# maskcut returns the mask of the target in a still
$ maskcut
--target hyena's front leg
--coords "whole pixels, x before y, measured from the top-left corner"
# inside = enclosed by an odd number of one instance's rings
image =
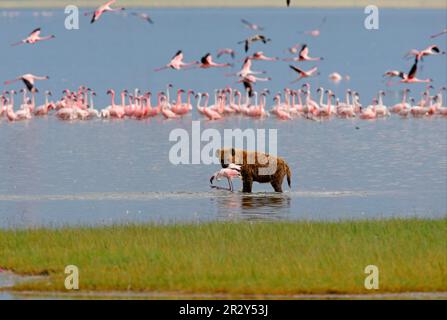
[[[252,189],[253,179],[248,177],[243,177],[243,192],[246,193],[251,193],[252,191]]]

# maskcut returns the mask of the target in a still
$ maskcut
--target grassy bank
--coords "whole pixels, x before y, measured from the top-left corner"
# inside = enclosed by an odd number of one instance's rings
[[[372,264],[380,268],[380,290],[375,292],[432,291],[447,291],[447,219],[439,220],[397,220],[331,223],[223,223],[192,225],[176,225],[160,226],[154,225],[46,230],[0,231],[0,268],[11,270],[19,274],[49,275],[49,280],[17,286],[16,290],[49,290],[64,291],[64,269],[66,265],[73,264],[79,266],[81,291],[97,291],[124,290],[205,293],[266,294],[321,293],[364,293],[365,266]]]
[[[207,0],[156,0],[152,1],[142,0],[118,0],[116,4],[128,7],[286,7],[286,0],[246,0],[242,1],[236,0],[216,0],[211,2]],[[65,0],[24,0],[18,1],[6,0],[0,2],[0,8],[46,8],[64,7],[68,4],[70,4],[86,7],[96,6],[106,1],[100,0],[95,1],[87,0],[76,0],[69,2]],[[331,8],[336,7],[365,7],[371,4],[369,0],[342,0],[338,1],[326,0],[292,0],[292,6],[301,7]],[[383,8],[391,7],[398,8],[445,8],[446,4],[444,0],[428,0],[424,1],[418,0],[376,0],[373,4]]]

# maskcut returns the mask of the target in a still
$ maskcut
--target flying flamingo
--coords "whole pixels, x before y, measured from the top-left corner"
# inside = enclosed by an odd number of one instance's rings
[[[233,164],[229,164],[228,168],[224,168],[214,174],[210,179],[211,188],[220,189],[220,188],[213,185],[213,181],[216,180],[218,181],[222,179],[222,178],[226,178],[228,182],[229,186],[228,190],[232,192],[234,191],[232,180],[236,178],[241,178],[241,167],[237,165]]]
[[[42,80],[47,80],[50,78],[47,76],[36,76],[32,74],[25,74],[13,80],[11,80],[5,81],[4,84],[7,85],[18,81],[22,81],[30,92],[37,90],[35,87],[35,81]]]
[[[264,28],[258,25],[252,23],[244,19],[241,19],[241,22],[249,29],[255,31],[263,31],[264,29]]]
[[[108,12],[115,12],[125,10],[125,8],[116,8],[114,9],[110,7],[110,6],[116,2],[116,0],[112,0],[98,7],[93,13],[92,19],[91,20],[91,24],[92,24],[99,20],[103,13]],[[85,13],[86,16],[91,14],[91,12],[87,13]]]
[[[416,78],[417,68],[418,60],[416,56],[415,62],[410,71],[408,74],[409,75],[406,75],[402,73],[399,76],[403,79],[399,82],[404,83],[428,83],[434,81],[431,79],[420,79]]]
[[[432,45],[421,51],[414,49],[413,49],[408,53],[407,53],[406,57],[415,56],[417,60],[424,60],[422,59],[426,56],[435,55],[441,55],[445,54],[445,52],[440,50],[438,46],[436,45]]]
[[[269,57],[265,56],[263,52],[261,51],[254,53],[253,55],[249,57],[250,60],[265,61],[277,61],[280,59],[276,57]]]
[[[310,57],[309,54],[309,48],[307,44],[303,44],[299,52],[299,53],[298,57],[288,59],[284,59],[284,61],[294,61],[298,62],[305,61],[320,61],[325,59],[322,57]]]
[[[219,49],[217,53],[217,58],[219,58],[224,55],[230,55],[234,60],[236,55],[236,54],[234,50],[229,48],[225,48],[223,49]]]
[[[392,78],[393,77],[399,77],[401,78],[400,83],[428,83],[434,81],[431,79],[420,79],[416,78],[418,60],[417,56],[413,65],[408,74],[405,73],[400,71],[394,70],[389,71],[385,72],[384,76]]]
[[[212,55],[209,53],[206,54],[206,55],[201,58],[201,64],[197,67],[205,69],[212,68],[218,68],[231,67],[232,65],[233,64],[227,63],[222,64],[216,63],[212,60]]]
[[[263,35],[259,35],[259,34],[248,38],[242,41],[238,42],[238,44],[244,44],[245,53],[246,52],[248,52],[250,45],[256,42],[261,41],[265,44],[270,41],[272,40],[268,38]]]
[[[444,34],[447,34],[447,28],[445,29],[441,32],[433,35],[429,38],[433,38],[432,39],[440,36]]]
[[[17,46],[23,44],[34,44],[38,42],[43,41],[49,40],[55,38],[55,36],[53,35],[42,37],[40,36],[41,32],[41,28],[37,28],[30,33],[28,37],[24,39],[17,43],[11,45],[13,46]]]
[[[132,15],[137,17],[151,24],[153,24],[154,23],[150,16],[148,15],[150,14],[144,13],[139,13],[133,12]]]
[[[325,24],[326,20],[326,17],[324,17],[321,22],[319,26],[315,29],[302,32],[300,32],[310,36],[315,37],[316,37],[320,36],[321,32],[321,27]]]
[[[295,83],[301,80],[301,79],[311,77],[320,75],[319,74],[318,69],[319,68],[315,67],[307,71],[302,70],[292,65],[289,66],[289,67],[300,75],[301,76],[292,82],[293,83]]]
[[[248,58],[245,58],[242,68],[240,71],[234,74],[228,74],[225,76],[236,76],[244,78],[245,77],[249,75],[265,74],[267,72],[263,71],[254,71],[251,69],[252,65],[252,59],[249,58],[251,57],[246,57]]]
[[[168,64],[160,68],[154,70],[155,72],[159,72],[159,71],[171,68],[171,69],[178,70],[193,66],[198,64],[198,62],[196,61],[189,63],[187,63],[183,62],[184,57],[183,53],[180,49],[174,56]]]

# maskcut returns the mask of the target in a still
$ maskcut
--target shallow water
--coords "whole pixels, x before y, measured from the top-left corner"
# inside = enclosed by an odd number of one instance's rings
[[[392,217],[444,217],[447,212],[447,124],[446,118],[418,119],[401,119],[397,117],[372,122],[336,119],[319,123],[302,120],[281,123],[272,118],[263,121],[235,118],[213,123],[201,121],[202,129],[261,128],[278,130],[278,153],[288,161],[293,172],[292,189],[281,195],[272,193],[270,186],[255,184],[253,196],[209,189],[209,176],[218,169],[218,165],[174,165],[169,162],[170,132],[179,127],[191,132],[191,120],[200,118],[195,114],[174,122],[155,118],[147,121],[99,121],[64,123],[52,117],[12,124],[0,119],[0,228],[75,225],[97,225],[114,223],[233,220],[329,220]],[[167,71],[155,74],[150,70],[166,63],[177,49],[183,48],[188,62],[220,47],[233,47],[250,33],[239,24],[239,18],[245,17],[267,27],[265,32],[273,39],[272,45],[255,47],[271,56],[285,56],[284,49],[297,42],[308,41],[314,56],[325,56],[325,61],[319,64],[323,76],[310,81],[314,88],[321,85],[332,88],[340,94],[349,86],[361,93],[365,105],[383,85],[381,71],[391,68],[410,68],[411,62],[400,59],[407,49],[431,45],[428,36],[445,27],[446,11],[420,10],[381,10],[380,31],[368,31],[363,28],[363,10],[283,10],[279,9],[233,10],[189,10],[152,10],[156,24],[151,26],[130,17],[108,16],[91,27],[84,19],[79,31],[64,31],[62,12],[56,11],[53,17],[31,17],[31,11],[20,11],[20,16],[13,19],[0,16],[0,41],[3,45],[2,58],[9,63],[0,65],[0,78],[8,79],[23,73],[50,74],[51,80],[37,84],[40,90],[51,89],[57,97],[65,87],[74,88],[81,84],[91,85],[98,93],[97,108],[109,103],[104,91],[110,87],[117,90],[137,87],[155,92],[163,89],[166,83],[203,92],[228,85],[238,86],[233,79],[224,77],[222,70]],[[274,80],[266,85],[273,93],[283,88],[294,78],[286,63],[258,62],[254,69],[267,70]],[[15,42],[37,26],[43,26],[46,34],[56,33],[57,39],[34,47],[10,48],[6,44]],[[435,78],[435,86],[446,85],[446,60],[445,56],[427,58],[420,76]],[[294,30],[312,29],[324,15],[329,19],[320,38],[305,38]],[[337,87],[326,82],[327,74],[334,71],[350,75],[352,80]],[[391,104],[397,101],[400,87],[389,87],[386,103]],[[424,86],[412,86],[416,99]],[[445,49],[445,40],[434,41]],[[413,24],[414,18],[420,21],[416,28]]]

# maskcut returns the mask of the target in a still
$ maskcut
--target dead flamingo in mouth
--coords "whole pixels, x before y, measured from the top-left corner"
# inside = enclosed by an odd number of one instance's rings
[[[229,164],[227,168],[224,168],[214,174],[210,179],[211,188],[219,189],[228,190],[232,192],[234,191],[232,180],[236,178],[241,178],[241,167],[238,165],[233,164]],[[220,181],[222,178],[226,178],[228,182],[229,188],[227,189],[218,187],[213,185],[214,180]]]
[[[91,24],[92,24],[99,20],[100,17],[106,12],[115,12],[125,10],[125,8],[111,8],[110,6],[116,2],[116,0],[112,0],[98,7],[93,13],[92,19],[91,20]],[[83,14],[86,16],[92,14],[92,12],[90,12]]]
[[[174,56],[168,64],[160,68],[153,70],[156,72],[171,68],[171,69],[178,70],[187,68],[198,64],[198,62],[196,61],[190,63],[186,63],[183,61],[184,57],[183,51],[179,50]]]
[[[43,41],[49,40],[55,38],[55,36],[53,35],[41,37],[40,35],[41,33],[41,28],[37,28],[30,33],[28,37],[24,39],[17,43],[11,45],[13,46],[17,46],[23,44],[34,44],[38,42]]]

